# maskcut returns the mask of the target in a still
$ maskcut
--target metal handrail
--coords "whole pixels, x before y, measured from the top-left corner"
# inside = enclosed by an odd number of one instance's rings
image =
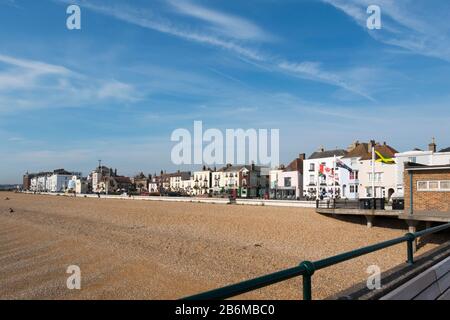
[[[426,235],[431,234],[450,228],[450,223],[446,224],[413,233],[408,233],[401,237],[389,240],[379,243],[354,250],[313,262],[309,261],[304,261],[298,266],[283,270],[273,273],[238,283],[184,298],[183,300],[220,300],[229,298],[252,291],[277,283],[299,276],[303,276],[303,300],[312,300],[312,294],[311,279],[315,271],[329,267],[358,257],[364,255],[378,251],[407,241],[407,263],[410,265],[414,264],[414,241],[419,237]]]

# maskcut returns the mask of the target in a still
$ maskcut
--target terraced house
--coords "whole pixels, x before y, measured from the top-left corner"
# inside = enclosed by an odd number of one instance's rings
[[[269,176],[269,169],[265,167],[257,166],[255,164],[249,165],[234,165],[228,164],[228,165],[212,173],[212,189],[214,194],[229,194],[244,198],[249,197],[262,197],[268,192]]]
[[[286,199],[293,200],[298,199],[303,196],[303,163],[305,159],[305,154],[301,154],[295,159],[287,166],[282,165],[278,168],[270,171],[270,199]]]
[[[346,184],[339,175],[340,170],[333,171],[334,163],[335,159],[340,159],[346,155],[347,151],[343,149],[325,150],[322,146],[318,151],[314,152],[308,159],[304,160],[303,167],[303,183],[304,195],[307,199],[314,200],[318,198],[332,198],[335,194],[339,199],[343,194],[342,184]]]

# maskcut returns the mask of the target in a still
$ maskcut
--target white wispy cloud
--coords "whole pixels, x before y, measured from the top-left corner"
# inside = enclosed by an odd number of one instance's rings
[[[94,11],[120,20],[125,22],[180,38],[185,40],[209,45],[230,51],[238,55],[242,60],[250,63],[259,65],[267,71],[287,73],[300,78],[327,84],[338,87],[370,100],[375,100],[364,89],[348,83],[340,78],[339,74],[323,70],[320,64],[310,65],[310,62],[297,62],[293,63],[282,60],[229,39],[225,39],[211,33],[191,30],[185,26],[180,26],[166,18],[162,18],[151,11],[141,8],[137,9],[126,5],[110,5],[100,4],[85,0],[83,1],[75,1],[84,7]],[[186,2],[178,3],[171,1],[172,5],[179,11],[202,20],[207,20],[210,22],[223,27],[228,26],[228,31],[233,30],[245,33],[245,25],[250,23],[246,20],[202,7]],[[256,35],[260,33],[259,29],[250,26],[250,34]],[[56,1],[65,3],[74,2],[68,0],[56,0]],[[238,25],[236,29],[232,25],[236,20]],[[311,67],[305,69],[308,64]]]
[[[258,51],[241,45],[235,42],[228,40],[206,33],[190,30],[186,27],[178,26],[166,19],[160,17],[147,9],[137,9],[126,5],[114,6],[104,5],[86,1],[56,0],[60,2],[67,3],[75,2],[84,7],[105,15],[110,16],[128,23],[137,25],[149,29],[181,38],[187,40],[199,43],[211,45],[225,49],[258,61],[263,61],[265,58]]]
[[[39,74],[70,74],[71,72],[70,70],[62,66],[55,65],[46,63],[43,62],[17,58],[0,54],[0,62],[14,66],[23,68],[31,70]]]
[[[186,15],[205,21],[211,25],[210,28],[216,32],[225,36],[237,39],[249,40],[266,41],[273,37],[254,23],[244,18],[225,13],[198,5],[188,1],[181,1],[169,0],[170,5],[174,7],[177,12]]]
[[[81,106],[98,101],[103,101],[107,100],[125,102],[133,102],[139,100],[140,95],[134,86],[114,79],[99,79],[90,77],[71,70],[63,66],[40,61],[0,54],[0,64],[1,68],[0,75],[0,112],[11,112],[25,109],[49,107],[72,107]]]
[[[321,64],[318,62],[313,62],[307,61],[299,63],[295,63],[285,61],[278,63],[278,67],[295,75],[299,77],[330,84],[344,89],[349,91],[360,96],[367,98],[368,100],[375,101],[375,99],[361,88],[359,88],[355,85],[346,82],[343,77],[338,75],[337,73],[333,73],[325,71],[321,68]]]
[[[404,0],[380,0],[375,3],[381,8],[382,20],[382,29],[369,31],[366,27],[366,20],[368,16],[366,12],[368,6],[374,3],[370,0],[321,0],[340,10],[352,18],[358,25],[367,30],[370,35],[378,41],[391,45],[399,47],[415,54],[438,58],[443,60],[450,61],[450,26],[448,23],[448,12],[450,12],[450,3],[447,1],[434,2],[417,0],[416,1]]]

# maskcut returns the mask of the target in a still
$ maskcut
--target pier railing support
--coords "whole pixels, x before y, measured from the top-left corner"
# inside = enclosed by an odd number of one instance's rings
[[[301,268],[302,266],[305,270],[305,272],[303,275],[303,300],[312,300],[312,275],[313,275],[315,271],[315,267],[313,263],[309,261],[303,261],[300,265]]]

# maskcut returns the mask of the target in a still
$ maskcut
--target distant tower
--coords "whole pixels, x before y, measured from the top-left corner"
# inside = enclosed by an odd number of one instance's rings
[[[432,141],[428,146],[428,150],[434,152],[436,152],[437,148],[437,146],[435,142],[435,138],[433,136]]]

